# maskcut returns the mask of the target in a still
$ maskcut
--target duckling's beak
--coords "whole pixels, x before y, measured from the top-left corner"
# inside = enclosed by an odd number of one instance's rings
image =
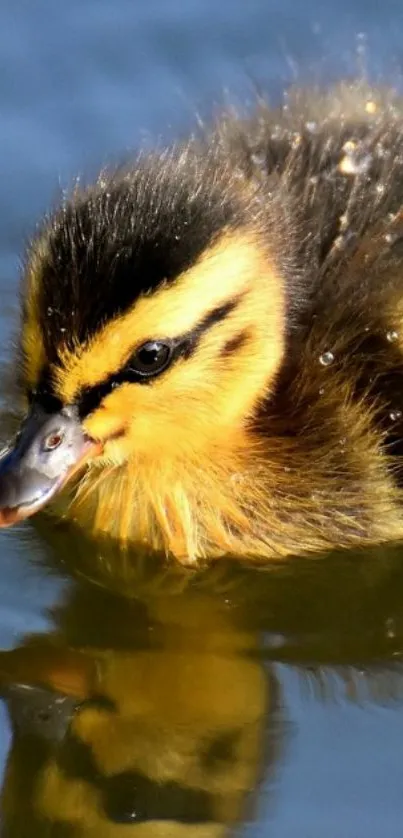
[[[76,407],[65,407],[60,412],[49,414],[40,407],[35,405],[23,423],[13,448],[8,450],[0,460],[0,527],[8,526],[35,513],[46,504],[97,449],[97,444],[83,432]]]

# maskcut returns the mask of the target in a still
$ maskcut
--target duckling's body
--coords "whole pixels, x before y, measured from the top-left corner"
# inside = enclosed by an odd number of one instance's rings
[[[12,457],[4,464],[0,496],[3,524],[32,513],[69,479],[62,512],[93,532],[168,554],[185,562],[228,554],[263,559],[402,538],[403,422],[403,113],[398,102],[359,89],[341,88],[327,97],[299,97],[280,112],[262,108],[253,120],[225,119],[204,140],[194,139],[168,152],[138,159],[132,167],[114,174],[102,173],[93,188],[75,190],[63,207],[45,223],[28,257],[21,332],[22,384],[34,411]],[[39,472],[40,489],[26,491],[25,476],[31,486]]]

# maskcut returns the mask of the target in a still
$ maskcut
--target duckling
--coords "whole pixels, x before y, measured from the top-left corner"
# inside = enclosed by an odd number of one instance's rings
[[[6,699],[12,723],[13,736],[1,793],[2,821],[6,836],[70,836],[113,838],[135,834],[147,838],[164,837],[223,838],[254,811],[253,802],[262,777],[275,772],[285,732],[279,704],[280,687],[271,671],[264,667],[258,655],[258,633],[246,628],[234,609],[228,609],[223,599],[196,590],[130,601],[100,588],[82,584],[74,585],[63,603],[53,611],[54,624],[48,635],[29,635],[20,647],[0,653],[0,695]]]
[[[18,380],[28,412],[14,446],[2,459],[0,471],[0,521],[5,527],[51,504],[54,513],[75,522],[93,537],[107,537],[120,546],[161,553],[187,564],[228,555],[259,561],[398,540],[403,537],[402,481],[403,387],[403,110],[400,101],[388,93],[357,86],[343,85],[325,95],[297,93],[276,110],[263,105],[250,117],[224,116],[208,131],[166,150],[140,156],[129,166],[101,173],[93,185],[76,188],[44,222],[29,248],[23,282]]]

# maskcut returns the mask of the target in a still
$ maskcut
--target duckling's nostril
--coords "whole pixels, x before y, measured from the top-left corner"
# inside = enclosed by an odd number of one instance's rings
[[[64,437],[63,432],[58,430],[50,433],[45,438],[43,442],[43,449],[46,451],[51,451],[59,447],[63,441]]]

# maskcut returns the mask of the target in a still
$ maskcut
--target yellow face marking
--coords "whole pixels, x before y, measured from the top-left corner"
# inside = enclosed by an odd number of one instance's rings
[[[180,278],[178,285],[166,287],[152,297],[144,297],[130,314],[109,325],[85,352],[86,364],[82,367],[84,357],[71,363],[64,377],[61,371],[59,394],[67,400],[71,399],[82,382],[96,384],[105,377],[105,362],[109,359],[108,372],[118,369],[133,349],[133,341],[139,343],[150,337],[166,334],[173,337],[194,327],[214,306],[239,296],[238,304],[225,319],[216,323],[201,336],[200,343],[191,358],[181,358],[162,375],[146,385],[124,383],[104,398],[101,406],[86,419],[83,426],[92,437],[102,440],[114,437],[103,451],[108,463],[121,464],[132,456],[155,460],[162,454],[183,453],[188,458],[195,449],[217,442],[232,445],[259,398],[265,396],[281,362],[284,348],[284,292],[282,279],[273,268],[266,252],[255,242],[235,237],[231,242],[222,242],[192,270]],[[246,336],[233,352],[227,354],[225,350],[240,335]],[[113,347],[116,352],[113,366],[111,360]]]
[[[232,480],[245,470],[245,452],[254,446],[247,425],[260,399],[268,396],[284,355],[285,283],[258,231],[245,230],[228,233],[189,270],[153,294],[142,296],[129,312],[106,324],[90,342],[76,351],[62,349],[62,366],[54,371],[57,396],[71,403],[83,388],[95,386],[121,369],[138,345],[149,339],[178,337],[192,331],[214,309],[237,301],[224,317],[202,332],[191,356],[178,358],[165,372],[145,385],[127,382],[112,390],[83,422],[84,431],[102,443],[102,453],[91,461],[75,492],[70,512],[76,520],[92,519],[91,528],[98,532],[112,531],[122,543],[134,540],[190,560],[193,556],[209,554],[213,544],[223,552],[231,552],[236,532],[248,530],[249,522],[241,503],[245,489]]]
[[[155,294],[141,297],[130,312],[117,317],[98,332],[81,351],[75,352],[65,349],[60,352],[62,369],[56,372],[56,389],[59,396],[68,403],[72,401],[81,388],[95,386],[117,371],[127,362],[135,347],[149,339],[161,337],[174,338],[191,330],[212,308],[244,291],[261,257],[251,235],[227,234],[209,251],[202,256],[198,263],[179,277],[174,284],[161,287]]]
[[[121,464],[133,456],[155,461],[163,454],[191,456],[193,451],[213,442],[232,446],[259,398],[265,396],[281,362],[284,348],[284,292],[282,279],[273,268],[267,253],[256,241],[235,235],[229,240],[227,236],[191,270],[178,279],[178,283],[159,290],[155,296],[141,298],[132,312],[117,319],[106,327],[83,352],[81,357],[66,356],[66,368],[60,370],[58,393],[64,400],[71,401],[81,387],[99,384],[109,373],[116,372],[129,357],[135,345],[155,336],[173,337],[192,329],[215,306],[239,296],[237,305],[223,320],[216,323],[201,336],[200,343],[191,357],[178,359],[165,373],[146,385],[125,383],[107,395],[98,409],[88,416],[84,423],[85,430],[96,439],[108,442],[104,449],[104,460],[110,464]],[[230,341],[235,341],[235,351],[226,353]],[[245,336],[237,345],[235,338]]]

